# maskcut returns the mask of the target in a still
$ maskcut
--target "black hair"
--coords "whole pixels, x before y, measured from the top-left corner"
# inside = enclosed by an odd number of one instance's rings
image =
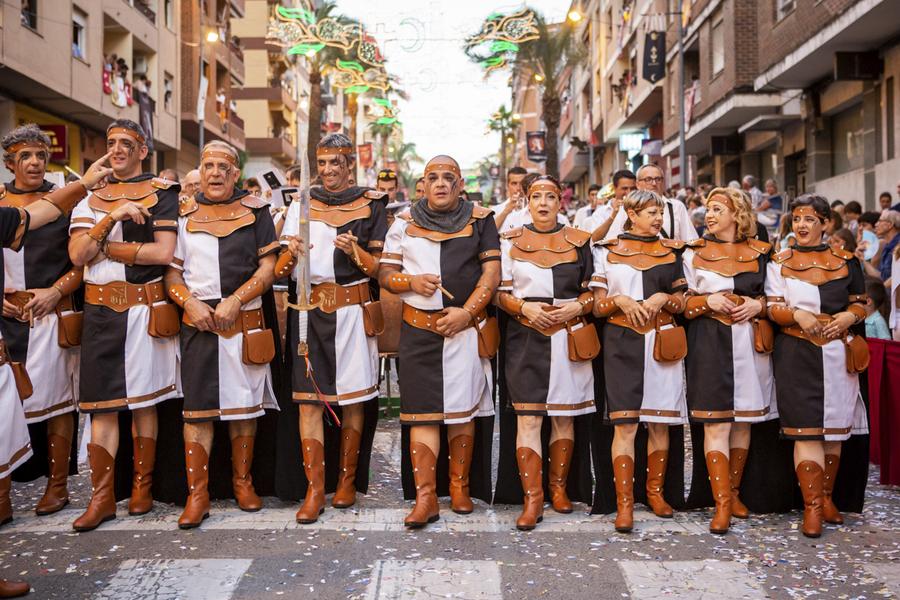
[[[806,206],[811,207],[819,218],[823,222],[832,218],[832,210],[826,198],[815,194],[803,194],[792,201],[790,205],[790,213],[797,208]]]
[[[527,173],[521,182],[521,186],[527,195],[528,188],[534,180],[542,175],[538,173]]]
[[[833,208],[838,208],[836,207],[844,206],[844,202],[839,199],[832,201],[831,206]]]
[[[527,175],[528,171],[524,167],[518,166],[513,166],[507,171],[507,175]]]
[[[108,136],[110,130],[113,128],[118,127],[129,129],[139,134],[146,142],[147,136],[143,128],[136,122],[132,120],[123,118],[113,120],[108,126],[106,131]]]
[[[875,211],[867,211],[862,213],[858,219],[858,223],[865,223],[870,225],[874,227],[880,219],[880,213]]]
[[[588,193],[595,191],[599,191],[602,189],[600,185],[596,184],[591,184],[588,189]]]
[[[615,172],[612,179],[614,188],[618,185],[619,181],[623,179],[629,179],[636,180],[636,176],[631,170],[623,169]]]
[[[879,312],[887,319],[889,318],[887,307],[887,292],[883,281],[877,278],[866,277],[866,293],[873,303],[875,310]]]
[[[889,191],[883,191],[879,196],[879,200],[884,197],[886,197],[890,200],[893,201],[893,197]]]
[[[377,180],[389,182],[391,181],[398,182],[396,171],[389,169],[381,169],[377,176]]]
[[[856,201],[849,201],[845,206],[844,211],[846,215],[846,213],[861,214],[863,211],[860,203]]]
[[[526,195],[528,195],[529,188],[533,185],[541,181],[548,181],[554,184],[558,189],[563,190],[558,179],[551,175],[534,174],[534,177],[526,177],[523,181],[523,188],[526,192]],[[527,185],[525,184],[527,179]]]

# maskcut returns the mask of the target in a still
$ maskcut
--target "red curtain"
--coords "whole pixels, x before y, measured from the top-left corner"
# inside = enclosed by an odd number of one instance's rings
[[[870,461],[880,466],[880,484],[900,485],[900,342],[876,339],[868,339],[871,358],[868,373],[870,425]]]

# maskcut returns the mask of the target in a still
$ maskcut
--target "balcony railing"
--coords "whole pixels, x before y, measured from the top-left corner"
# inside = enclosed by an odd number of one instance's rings
[[[156,13],[147,2],[140,0],[135,0],[133,6],[154,24],[156,23]]]

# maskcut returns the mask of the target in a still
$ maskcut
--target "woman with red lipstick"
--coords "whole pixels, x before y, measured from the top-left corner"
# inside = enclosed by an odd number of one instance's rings
[[[775,341],[774,360],[777,399],[783,437],[794,440],[794,463],[805,506],[801,531],[806,537],[820,537],[823,522],[839,524],[844,520],[832,500],[841,454],[842,441],[867,432],[866,410],[861,397],[858,373],[867,367],[868,351],[864,340],[849,329],[865,320],[865,282],[859,262],[847,251],[830,247],[821,241],[832,212],[826,198],[807,193],[793,201],[791,208],[792,228],[798,244],[776,254],[768,266],[766,289],[769,317],[782,328]]]

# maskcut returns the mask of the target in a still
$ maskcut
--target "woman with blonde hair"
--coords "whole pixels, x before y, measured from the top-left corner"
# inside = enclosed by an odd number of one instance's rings
[[[705,221],[708,233],[702,238],[689,243],[684,255],[684,269],[689,289],[685,317],[691,321],[687,335],[689,351],[686,360],[687,398],[691,421],[703,424],[704,453],[715,505],[715,515],[710,525],[710,532],[724,535],[729,529],[731,515],[745,519],[749,513],[738,494],[750,442],[750,424],[778,417],[774,407],[774,385],[770,355],[774,339],[771,326],[765,319],[765,275],[771,245],[753,238],[757,227],[755,217],[745,194],[730,188],[715,188],[708,196]]]

